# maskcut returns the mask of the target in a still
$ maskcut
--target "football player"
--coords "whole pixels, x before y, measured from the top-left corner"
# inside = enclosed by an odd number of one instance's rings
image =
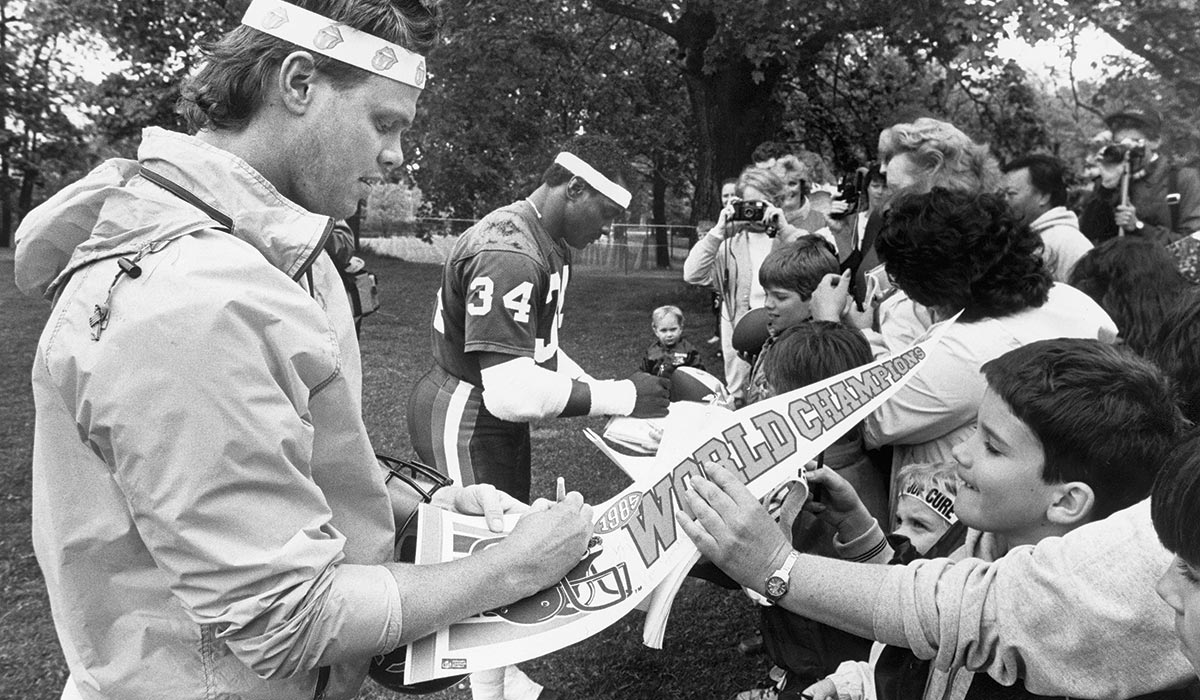
[[[623,415],[654,417],[666,415],[669,401],[669,380],[640,372],[624,380],[596,380],[586,374],[559,346],[559,333],[570,274],[571,249],[581,249],[600,238],[629,205],[625,156],[612,140],[594,134],[575,137],[544,172],[541,185],[527,198],[490,213],[462,235],[445,263],[433,319],[433,366],[411,392],[408,413],[410,436],[419,457],[462,484],[488,483],[528,502],[530,494],[531,444],[529,422],[558,416]],[[490,697],[481,673],[471,678],[475,700]],[[551,693],[533,683],[533,691],[520,694],[547,700]],[[506,696],[518,696],[508,687]]]

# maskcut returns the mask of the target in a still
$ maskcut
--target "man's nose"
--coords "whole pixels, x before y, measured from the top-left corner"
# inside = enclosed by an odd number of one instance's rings
[[[400,140],[396,138],[384,146],[379,155],[377,161],[380,168],[384,176],[390,180],[395,175],[399,173],[395,172],[403,165],[404,161],[403,152]]]

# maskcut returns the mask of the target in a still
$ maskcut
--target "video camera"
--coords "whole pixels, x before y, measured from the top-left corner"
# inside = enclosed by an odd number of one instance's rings
[[[830,213],[826,216],[832,219],[842,219],[857,213],[860,199],[866,194],[868,169],[864,167],[858,167],[855,172],[846,174],[839,185],[834,200],[848,203],[848,207],[843,213]]]
[[[767,202],[756,200],[740,200],[732,203],[733,211],[732,216],[727,219],[731,222],[762,222],[768,206]]]
[[[1115,143],[1103,146],[1096,154],[1097,159],[1102,163],[1112,165],[1120,164],[1128,158],[1132,170],[1137,170],[1145,155],[1145,149],[1143,144]]]

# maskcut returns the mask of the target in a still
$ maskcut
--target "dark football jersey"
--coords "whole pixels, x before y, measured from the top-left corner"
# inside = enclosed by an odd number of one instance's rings
[[[558,340],[565,294],[569,278],[570,251],[564,244],[553,242],[529,203],[521,201],[490,213],[461,235],[444,266],[433,322],[433,353],[436,362],[448,373],[477,386],[482,385],[476,352],[485,351],[532,358],[540,366],[554,371],[557,367]]]

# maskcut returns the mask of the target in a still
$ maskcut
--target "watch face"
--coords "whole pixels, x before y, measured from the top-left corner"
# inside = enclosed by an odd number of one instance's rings
[[[767,597],[773,600],[775,600],[783,596],[788,591],[788,583],[786,579],[778,576],[772,576],[766,581],[765,592]]]

